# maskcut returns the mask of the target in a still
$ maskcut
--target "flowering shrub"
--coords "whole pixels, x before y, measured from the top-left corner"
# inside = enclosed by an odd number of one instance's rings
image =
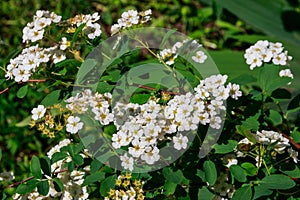
[[[30,164],[30,177],[20,182],[15,181],[14,172],[4,172],[0,174],[0,180],[11,184],[7,188],[15,188],[13,199],[200,199],[257,199],[266,197],[275,199],[299,197],[299,185],[300,171],[298,165],[299,133],[294,121],[289,116],[299,110],[299,99],[294,99],[286,110],[282,109],[283,93],[292,96],[286,88],[294,77],[289,67],[289,63],[292,59],[281,43],[261,40],[247,49],[244,55],[245,61],[250,67],[249,74],[232,80],[228,75],[209,71],[201,72],[214,65],[206,50],[195,40],[177,37],[177,42],[170,39],[175,30],[169,30],[162,39],[160,49],[151,48],[151,40],[144,41],[135,34],[145,24],[151,21],[152,10],[141,11],[129,10],[123,13],[117,23],[111,26],[110,33],[116,40],[109,40],[102,35],[99,13],[85,15],[81,14],[69,19],[64,19],[53,12],[38,10],[30,23],[23,30],[23,41],[27,45],[17,56],[11,59],[5,70],[5,77],[12,87],[15,83],[23,84],[17,94],[20,98],[25,96],[29,86],[38,88],[43,83],[52,90],[22,123],[41,133],[43,138],[55,138],[58,144],[50,148],[44,157],[32,156]],[[134,85],[135,89],[129,96],[124,91]],[[88,56],[95,52],[101,55],[96,60]],[[258,76],[250,75],[251,70],[259,70]],[[131,45],[135,46],[134,52],[126,52]],[[58,30],[59,35],[53,38],[51,33]],[[137,66],[142,65],[150,68],[141,70]],[[108,41],[113,41],[110,46],[106,46]],[[161,79],[150,79],[159,75]],[[116,60],[111,55],[119,55]],[[136,83],[140,78],[144,83]],[[131,75],[130,70],[137,70]],[[108,67],[103,69],[108,62]]]

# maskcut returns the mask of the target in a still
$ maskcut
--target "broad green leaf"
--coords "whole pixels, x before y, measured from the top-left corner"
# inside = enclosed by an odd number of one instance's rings
[[[59,103],[58,98],[59,100],[61,90],[56,90],[54,91],[53,91],[49,94],[42,100],[40,104],[46,106],[44,107],[55,105],[53,104]]]
[[[111,176],[110,176],[106,178],[101,182],[100,189],[100,194],[103,196],[107,196],[109,191],[115,187],[115,182],[117,178],[117,176],[115,175]]]
[[[49,185],[48,180],[44,180],[46,181],[39,182],[37,186],[37,187],[39,194],[44,195],[44,196],[48,194],[49,190]]]
[[[97,92],[98,92],[102,94],[107,92],[111,92],[111,91],[114,87],[114,86],[109,84],[106,82],[99,82],[97,85],[97,90],[96,88]]]
[[[296,130],[298,129],[296,127],[291,134],[291,136],[296,143],[300,143],[300,132]]]
[[[198,190],[198,199],[200,200],[202,199],[205,200],[203,199],[207,200],[211,200],[213,199],[215,195],[206,188],[208,187],[202,187],[202,188]]]
[[[57,152],[53,154],[52,159],[52,163],[54,163],[67,157],[68,155],[65,153],[61,152]]]
[[[280,114],[278,114],[280,113],[274,110],[270,110],[270,113],[269,118],[274,126],[276,126],[282,123],[282,118]]]
[[[94,59],[86,59],[81,65],[78,71],[76,80],[76,84],[82,84],[84,83],[84,79],[87,74],[97,65],[97,61]]]
[[[220,144],[216,144],[212,147],[215,149],[215,153],[221,154],[225,154],[233,151],[237,145],[238,143],[237,141],[233,140],[228,140],[228,144],[224,144],[218,145]]]
[[[99,170],[102,165],[102,163],[96,159],[94,159],[91,163],[90,167],[91,173],[94,173]]]
[[[231,80],[230,82],[235,83],[241,85],[243,85],[257,81],[257,79],[253,76],[249,74],[243,74]]]
[[[263,196],[267,196],[273,193],[273,191],[268,189],[261,185],[256,185],[258,186],[254,186],[254,195],[253,200]]]
[[[62,192],[64,190],[64,186],[60,179],[56,178],[54,178],[53,181],[54,187],[57,192]]]
[[[197,169],[197,174],[196,175],[200,178],[202,178],[200,179],[204,182],[206,182],[205,173],[204,171]]]
[[[105,172],[99,171],[94,173],[93,173],[85,178],[83,184],[83,186],[88,185],[97,181],[101,181],[101,180],[105,179]]]
[[[240,182],[245,182],[247,180],[245,172],[244,172],[243,168],[242,168],[238,165],[231,165],[230,167],[230,171],[233,177]]]
[[[175,190],[176,190],[177,184],[171,181],[167,180],[165,184],[164,185],[164,194],[166,195],[170,195],[174,194]]]
[[[214,185],[217,179],[217,172],[214,162],[213,162],[209,160],[208,160],[204,162],[203,168],[205,173],[205,177],[210,186]]]
[[[163,169],[163,174],[167,180],[168,180],[176,184],[180,184],[184,177],[182,171],[180,170],[174,171],[169,167],[167,167]]]
[[[283,167],[281,167],[280,171],[281,171],[287,175],[293,178],[300,178],[300,170],[297,165],[291,165],[289,162],[288,167],[290,169],[286,169]]]
[[[83,158],[78,154],[76,154],[73,158],[72,156],[72,160],[76,163],[74,164],[81,165],[85,162],[84,161]]]
[[[28,91],[28,85],[24,85],[26,86],[22,86],[17,92],[17,97],[20,98],[24,98],[26,95]]]
[[[68,172],[72,172],[74,170],[75,166],[75,165],[74,161],[70,161],[70,163],[69,161],[67,165],[68,167]]]
[[[41,168],[44,173],[49,176],[51,175],[51,162],[49,158],[45,156],[40,159]]]
[[[36,187],[38,183],[36,180],[37,179],[32,179],[34,180],[31,180],[24,184],[19,185],[16,190],[16,193],[21,194],[26,194],[32,192]]]
[[[244,121],[242,122],[242,126],[247,129],[254,130],[252,131],[257,131],[259,129],[259,125],[260,125],[258,121],[258,119],[260,115],[258,112],[255,116],[252,116],[248,118]]]
[[[131,103],[144,104],[147,102],[150,97],[150,94],[134,94],[130,99],[130,101]]]
[[[249,176],[255,176],[257,174],[258,168],[251,163],[247,162],[245,162],[241,164],[241,167],[245,169],[245,173]]]
[[[232,197],[232,200],[242,200],[240,199],[247,200],[251,200],[252,198],[252,190],[250,185],[245,185],[243,186],[235,191],[235,192]]]
[[[37,156],[33,156],[30,163],[30,170],[33,176],[38,179],[41,179],[42,177],[41,167],[39,159]]]
[[[271,189],[289,189],[295,186],[295,182],[292,180],[287,176],[278,174],[273,174],[275,175],[271,175],[264,178],[260,181],[260,184],[266,188]]]

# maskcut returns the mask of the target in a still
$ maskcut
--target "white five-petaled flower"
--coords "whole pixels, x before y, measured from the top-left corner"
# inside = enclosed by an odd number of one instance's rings
[[[67,120],[68,122],[66,126],[66,131],[71,133],[74,134],[76,133],[83,128],[83,122],[80,122],[80,118],[79,117],[70,116]]]
[[[33,109],[31,112],[32,114],[32,119],[35,120],[39,119],[43,117],[46,111],[46,108],[42,105],[38,105],[38,107]]]
[[[187,147],[188,139],[187,137],[182,135],[183,134],[179,134],[179,136],[177,137],[174,136],[173,139],[174,144],[174,148],[178,150],[182,149],[186,149]]]
[[[126,153],[124,156],[120,156],[121,164],[121,166],[125,169],[132,171],[133,171],[133,163],[134,165],[133,161],[134,161],[132,157],[128,157],[128,156]]]
[[[204,53],[203,51],[197,51],[195,56],[192,56],[192,58],[195,62],[200,63],[204,63],[207,58],[207,57]]]

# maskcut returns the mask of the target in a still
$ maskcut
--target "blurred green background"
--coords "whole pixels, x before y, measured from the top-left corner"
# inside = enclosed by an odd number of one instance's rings
[[[197,40],[206,47],[220,69],[221,73],[226,73],[232,79],[242,74],[250,73],[249,68],[245,63],[243,56],[244,50],[259,39],[267,39],[271,41],[280,41],[294,58],[291,64],[291,68],[295,75],[295,81],[291,86],[295,94],[299,91],[300,63],[300,11],[299,0],[198,0],[166,0],[162,1],[154,0],[150,1],[116,0],[58,0],[54,1],[44,0],[13,0],[5,1],[1,0],[0,5],[0,66],[5,67],[9,61],[25,46],[22,42],[22,30],[26,23],[31,21],[36,10],[42,9],[53,11],[67,19],[81,13],[86,14],[97,12],[101,15],[102,28],[108,33],[111,25],[119,18],[122,12],[130,9],[145,10],[151,8],[153,13],[151,26],[170,28],[176,29],[180,32],[184,33]],[[42,155],[47,149],[49,145],[58,143],[58,141],[46,139],[27,127],[16,127],[17,123],[29,116],[32,108],[37,106],[48,91],[43,91],[36,92],[37,87],[30,87],[27,96],[21,99],[16,97],[16,93],[21,86],[17,85],[5,93],[0,95],[0,146],[4,155],[0,163],[0,171],[14,171],[17,176],[17,180],[27,177],[30,158],[34,155]],[[0,70],[0,91],[8,87],[8,83],[4,79],[4,72]]]

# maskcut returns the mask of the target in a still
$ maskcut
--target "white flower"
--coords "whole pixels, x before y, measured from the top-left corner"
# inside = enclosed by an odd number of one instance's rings
[[[197,51],[195,56],[192,56],[192,58],[195,62],[200,63],[204,63],[207,58],[207,57],[204,53],[203,51]]]
[[[229,90],[229,94],[233,99],[237,100],[238,98],[238,97],[242,96],[242,92],[238,89],[240,89],[240,86],[236,84],[229,83],[227,86],[227,87]]]
[[[174,148],[178,150],[185,149],[187,148],[188,139],[187,136],[183,136],[182,134],[178,134],[180,135],[176,137],[176,136],[173,137],[174,147]]]
[[[19,66],[19,68],[15,68],[12,70],[12,74],[15,78],[13,79],[17,82],[24,82],[28,81],[30,76],[31,76],[30,71],[27,70],[23,67],[25,66]]]
[[[32,118],[33,120],[37,120],[41,118],[45,115],[46,109],[43,105],[38,105],[38,107],[33,109],[31,112],[32,114]]]
[[[40,30],[33,30],[35,29],[29,31],[29,40],[31,40],[33,42],[37,41],[42,39],[44,34],[44,29]]]
[[[283,69],[285,70],[281,70],[279,73],[279,76],[282,77],[289,77],[293,79],[294,77],[290,69]]]
[[[113,35],[119,32],[121,28],[122,27],[118,24],[114,24],[113,26],[112,24],[111,31],[111,35]]]
[[[272,60],[272,62],[276,65],[285,65],[287,64],[286,60],[287,62],[287,57],[285,53],[279,53],[281,54],[274,55],[274,56]]]
[[[157,147],[147,147],[145,150],[144,154],[141,155],[142,160],[146,161],[146,163],[151,165],[153,164],[160,159],[159,150]]]
[[[96,23],[92,24],[94,23],[88,22],[87,24],[87,28],[85,29],[88,35],[89,40],[90,39],[93,39],[101,35],[101,33],[102,33],[100,24]]]
[[[66,126],[66,131],[71,133],[74,134],[76,133],[83,128],[83,122],[80,122],[80,118],[79,117],[70,116],[67,120],[68,122]]]
[[[144,149],[146,145],[146,143],[145,142],[141,142],[137,139],[133,140],[132,143],[133,147],[129,147],[128,151],[130,155],[132,155],[134,157],[138,157],[143,154],[145,149]]]
[[[233,158],[228,158],[228,164],[226,164],[226,167],[230,168],[230,166],[235,165],[237,165],[238,161],[237,159]]]
[[[61,50],[65,50],[66,48],[70,46],[70,42],[66,40],[68,39],[65,37],[63,37],[61,43],[60,48]]]
[[[133,171],[133,163],[134,165],[133,161],[134,161],[132,157],[128,157],[126,153],[124,156],[120,156],[120,159],[122,163],[121,162],[121,166],[125,169],[128,169],[129,171]]]
[[[55,64],[62,61],[66,59],[66,57],[64,53],[60,51],[57,51],[53,56],[53,60],[54,58],[53,63]]]
[[[296,164],[297,162],[298,164],[299,159],[298,158],[298,152],[294,150],[291,148],[290,147],[287,151],[290,155],[290,156]]]

